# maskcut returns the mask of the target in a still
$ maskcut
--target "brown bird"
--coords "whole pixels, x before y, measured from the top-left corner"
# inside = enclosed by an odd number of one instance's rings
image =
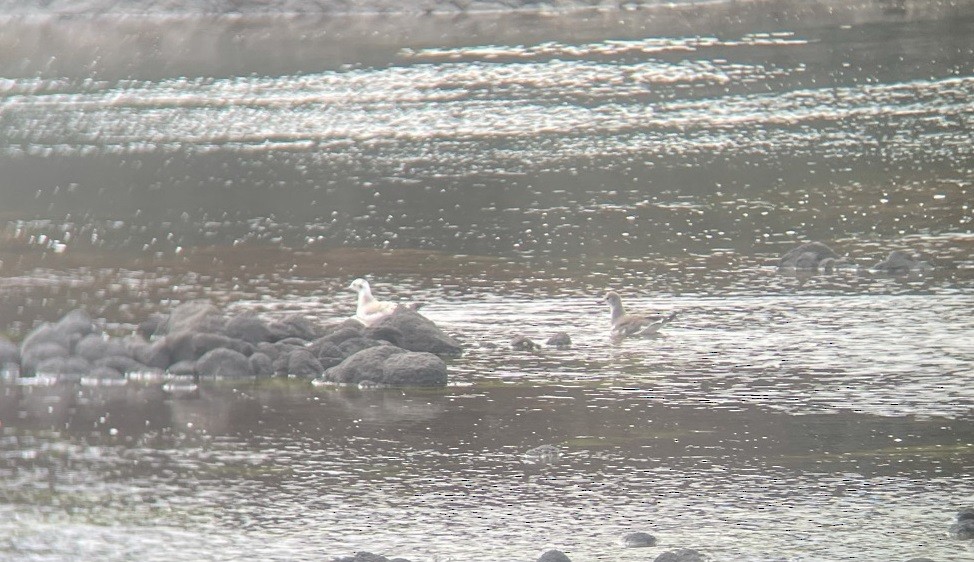
[[[675,318],[678,313],[674,312],[667,316],[659,316],[635,314],[626,314],[621,298],[618,293],[611,291],[605,295],[605,301],[609,304],[611,311],[611,336],[618,338],[636,336],[640,337],[654,335],[666,324]]]

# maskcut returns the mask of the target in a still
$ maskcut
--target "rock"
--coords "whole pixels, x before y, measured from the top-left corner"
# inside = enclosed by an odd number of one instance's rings
[[[336,359],[341,360],[344,356],[339,346],[326,338],[320,338],[308,344],[307,349],[312,352],[320,362],[323,358],[328,361]]]
[[[389,345],[387,341],[361,337],[354,337],[342,342],[338,347],[342,357],[348,357],[362,350],[377,346]]]
[[[523,453],[521,459],[526,464],[536,464],[543,465],[552,463],[561,456],[561,451],[554,445],[546,444],[531,449]]]
[[[362,336],[363,330],[360,323],[353,321],[347,321],[325,335],[315,341],[325,340],[339,346],[343,342],[349,339]]]
[[[35,368],[36,375],[60,376],[75,377],[81,378],[88,375],[91,369],[90,363],[86,360],[80,357],[74,356],[68,357],[52,357],[44,360],[38,363]]]
[[[644,532],[633,532],[624,536],[622,540],[625,547],[630,548],[639,548],[652,547],[656,545],[657,541],[654,536]]]
[[[74,336],[73,343],[79,340],[83,337],[94,332],[95,328],[94,324],[88,313],[81,309],[76,309],[68,313],[55,324],[55,329],[63,334]]]
[[[431,321],[414,310],[404,307],[398,307],[395,312],[383,318],[374,324],[373,328],[377,329],[385,327],[393,328],[401,334],[400,340],[397,345],[407,350],[417,352],[426,352],[444,355],[459,355],[462,350],[461,344],[446,334]]]
[[[401,332],[393,327],[387,326],[380,326],[376,327],[370,327],[363,331],[363,337],[371,339],[385,341],[397,346],[397,347],[401,347],[400,342],[402,338]]]
[[[394,355],[405,353],[405,350],[389,345],[380,345],[360,351],[352,355],[336,366],[326,370],[323,374],[323,379],[331,382],[351,384],[357,384],[364,381],[381,381],[383,377],[383,367],[385,360]]]
[[[245,341],[251,344],[256,345],[262,342],[270,341],[272,336],[272,332],[268,326],[255,312],[247,311],[236,315],[228,321],[225,327],[225,334],[229,337]]]
[[[546,342],[546,345],[559,348],[567,348],[572,345],[572,341],[569,335],[565,332],[558,332],[550,337]]]
[[[100,358],[108,356],[131,356],[130,347],[118,339],[107,338],[99,334],[90,334],[81,338],[75,346],[74,354],[92,362]]]
[[[325,371],[321,364],[311,352],[304,348],[294,350],[288,355],[287,370],[287,375],[305,378],[311,378],[320,376]]]
[[[956,518],[958,522],[965,520],[970,520],[974,519],[974,508],[970,507],[966,507],[968,508],[963,508],[957,513]]]
[[[28,375],[33,374],[36,367],[45,360],[53,358],[65,358],[71,355],[68,348],[61,344],[50,341],[43,341],[29,345],[23,345],[21,349],[21,364],[24,374]]]
[[[967,540],[974,539],[974,519],[962,519],[950,526],[948,530],[948,534],[952,539]]]
[[[292,314],[279,321],[270,323],[268,326],[270,333],[270,341],[276,341],[291,337],[297,337],[305,341],[311,341],[318,337],[318,335],[313,324],[306,318],[299,314]]]
[[[545,551],[537,560],[537,562],[571,562],[570,558],[562,552],[558,550],[553,550]]]
[[[17,345],[13,343],[8,339],[0,335],[0,366],[7,364],[20,364],[20,351]]]
[[[96,359],[92,362],[95,367],[110,367],[124,374],[144,372],[148,370],[147,366],[132,358],[127,356],[109,356]]]
[[[155,313],[148,316],[150,317],[137,325],[136,333],[146,340],[150,339],[159,329],[164,324],[168,317],[165,314]]]
[[[345,557],[334,559],[334,562],[391,562],[389,559],[383,556],[367,552],[359,552],[351,557]]]
[[[922,256],[916,253],[912,254],[902,251],[894,250],[883,260],[873,265],[871,269],[892,274],[905,274],[914,271],[919,271],[933,268],[930,264],[922,259]]]
[[[255,346],[245,341],[214,333],[195,333],[192,337],[192,344],[193,352],[196,358],[200,357],[207,352],[213,349],[222,348],[230,349],[237,351],[246,356],[251,355],[255,350]]]
[[[258,351],[249,356],[251,367],[255,375],[259,377],[266,377],[273,376],[274,374],[273,360],[266,354]]]
[[[931,559],[923,557],[918,557],[920,558],[912,558],[906,561],[907,562],[935,562]]]
[[[779,260],[778,267],[783,268],[806,269],[815,269],[822,260],[829,258],[836,260],[841,257],[826,245],[820,242],[809,242],[800,245],[783,255]]]
[[[382,364],[382,378],[378,382],[391,386],[406,386],[441,387],[447,385],[447,364],[435,354],[423,352],[406,352],[389,356]]]
[[[87,376],[92,378],[103,379],[124,379],[124,375],[115,369],[107,366],[95,366],[97,367],[92,367]]]
[[[152,343],[144,342],[140,342],[134,338],[128,343],[129,355],[133,358],[147,366],[152,368],[164,370],[177,361],[172,358],[171,351],[165,338]]]
[[[195,370],[198,375],[202,377],[231,378],[246,378],[253,377],[254,373],[248,358],[241,353],[227,348],[217,348],[208,352],[197,360]]]
[[[206,301],[192,301],[181,304],[171,311],[168,317],[157,329],[153,335],[158,336],[187,332],[206,333],[221,333],[227,323],[223,314],[218,308]]]
[[[160,347],[168,356],[170,361],[174,363],[181,361],[194,361],[200,357],[196,352],[194,338],[197,334],[190,331],[183,331],[166,335],[154,343]]]
[[[184,360],[186,361],[180,361],[170,365],[166,371],[170,374],[176,376],[195,376],[196,372],[196,361]]]
[[[512,349],[517,350],[534,351],[538,350],[542,347],[527,337],[519,334],[512,338],[510,345]]]
[[[706,557],[698,551],[691,549],[676,549],[678,550],[664,552],[655,558],[653,562],[706,562]]]

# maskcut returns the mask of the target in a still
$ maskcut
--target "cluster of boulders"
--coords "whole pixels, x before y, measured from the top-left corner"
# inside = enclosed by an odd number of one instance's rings
[[[312,379],[322,382],[407,386],[444,386],[447,381],[447,366],[440,356],[460,354],[460,344],[437,327],[433,322],[411,309],[403,308],[367,328],[352,319],[327,327],[319,327],[301,315],[292,315],[276,321],[267,321],[252,311],[230,316],[208,302],[194,301],[177,306],[170,314],[154,316],[140,324],[136,333],[122,337],[110,337],[82,310],[72,311],[56,322],[43,324],[28,334],[19,346],[0,337],[0,369],[25,376],[46,375],[65,377],[119,378],[134,373],[152,373],[223,378],[286,376]]]
[[[682,548],[673,550],[666,551],[653,558],[654,562],[706,562],[710,558],[695,549],[688,549]],[[652,536],[645,533],[632,533],[632,544],[629,544],[630,535],[624,539],[625,546],[632,548],[639,548],[655,546],[656,542]],[[562,552],[558,550],[549,550],[542,554],[537,560],[537,562],[571,562],[570,558]]]
[[[839,266],[858,267],[849,258],[841,256],[824,243],[814,241],[801,244],[784,254],[778,261],[778,268],[783,269],[788,269],[810,271],[821,270],[829,273]],[[870,270],[890,274],[903,274],[932,269],[932,265],[919,253],[911,253],[899,250],[892,250],[887,257],[868,268]]]

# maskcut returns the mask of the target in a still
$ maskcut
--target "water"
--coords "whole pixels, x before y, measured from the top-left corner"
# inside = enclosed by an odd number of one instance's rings
[[[700,8],[694,20],[641,13],[342,20],[331,24],[299,18],[7,20],[0,31],[0,328],[14,338],[81,305],[116,333],[190,298],[207,298],[233,311],[254,310],[271,317],[297,312],[325,321],[352,313],[351,278],[369,274],[380,296],[426,302],[422,312],[465,342],[466,354],[450,363],[452,385],[441,391],[312,388],[300,381],[207,386],[194,393],[177,381],[135,380],[113,385],[0,382],[0,559],[326,559],[363,549],[418,560],[534,560],[546,547],[559,548],[576,560],[642,560],[672,548],[695,547],[720,560],[970,560],[972,546],[945,536],[956,509],[974,503],[974,394],[966,380],[974,369],[972,192],[974,132],[974,19],[965,12],[929,21],[892,11],[866,17],[729,17],[718,7]],[[858,267],[798,276],[774,271],[774,257],[807,239],[819,239],[867,267],[895,248],[923,252],[935,270],[886,277]],[[661,338],[611,342],[602,296],[611,287],[630,308],[680,313]],[[542,342],[563,329],[575,340],[567,350],[511,351],[507,343],[518,333]],[[647,551],[620,547],[623,534],[650,531],[661,545]],[[561,454],[540,464],[523,453],[544,444]]]

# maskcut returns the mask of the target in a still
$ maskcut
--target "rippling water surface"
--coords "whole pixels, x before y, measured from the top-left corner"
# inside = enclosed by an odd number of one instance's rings
[[[957,509],[974,503],[974,315],[974,185],[974,18],[920,21],[893,13],[880,21],[684,23],[670,31],[635,11],[611,23],[540,18],[517,35],[463,18],[443,20],[443,33],[334,43],[299,21],[8,21],[0,31],[0,328],[16,339],[39,323],[83,306],[112,331],[125,332],[148,315],[195,297],[273,317],[297,311],[324,322],[352,313],[351,278],[368,274],[380,295],[425,302],[424,313],[466,344],[464,356],[450,361],[452,385],[441,391],[312,388],[300,381],[204,387],[192,393],[151,379],[96,386],[23,379],[0,382],[0,559],[322,559],[367,550],[419,560],[533,560],[547,547],[559,548],[576,560],[645,560],[669,548],[696,547],[718,560],[968,560],[973,546],[945,535]],[[634,309],[679,313],[661,338],[611,342],[602,296],[611,287]],[[773,258],[809,239],[823,240],[857,264],[831,273],[778,273]],[[921,252],[935,269],[902,276],[879,275],[868,268],[894,248]],[[518,333],[541,343],[558,330],[572,335],[572,348],[512,351],[508,342]],[[651,531],[661,543],[650,551],[622,548],[620,538],[629,531]],[[556,445],[561,455],[541,464],[523,453],[541,445]],[[37,38],[75,37],[78,49],[60,51]]]

